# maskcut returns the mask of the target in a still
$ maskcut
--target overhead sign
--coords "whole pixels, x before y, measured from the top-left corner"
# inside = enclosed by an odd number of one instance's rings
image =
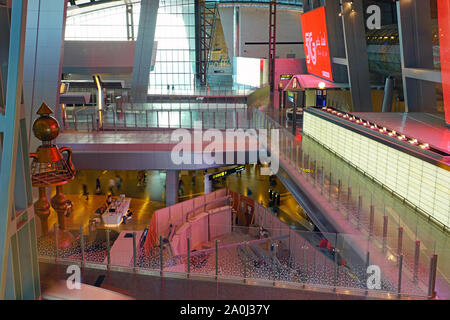
[[[227,176],[234,173],[241,171],[242,171],[245,169],[245,165],[241,165],[234,168],[217,173],[214,174],[209,176],[209,180],[213,180],[217,178]]]
[[[280,80],[289,80],[294,76],[291,74],[281,74],[280,76]]]
[[[320,7],[320,8],[301,14],[301,23],[303,38],[307,69],[308,72],[331,81],[333,81],[332,75],[331,62],[329,51],[326,20],[325,11],[325,7]]]

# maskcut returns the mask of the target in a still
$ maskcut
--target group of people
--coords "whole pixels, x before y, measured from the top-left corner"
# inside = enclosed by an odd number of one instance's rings
[[[122,186],[122,178],[118,175],[117,174],[114,180],[114,178],[110,178],[108,183],[109,187],[110,194],[113,195],[114,193],[114,188],[116,188],[118,192],[119,192]],[[97,176],[96,181],[95,190],[95,194],[98,195],[102,194],[100,178],[101,177]],[[83,196],[85,196],[87,201],[88,199],[89,201],[89,194],[88,189],[86,184],[82,185]]]
[[[145,170],[140,170],[139,172],[138,170],[137,181],[138,179],[137,185],[138,187],[147,185],[146,184],[147,174]]]

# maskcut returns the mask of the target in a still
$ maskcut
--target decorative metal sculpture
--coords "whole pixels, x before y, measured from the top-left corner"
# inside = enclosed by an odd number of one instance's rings
[[[56,186],[56,194],[51,200],[51,205],[58,214],[58,223],[61,230],[65,230],[65,224],[64,217],[71,204],[65,197],[62,191],[62,186],[74,179],[74,175],[75,169],[72,163],[72,150],[67,147],[59,148],[51,142],[58,136],[60,128],[57,120],[51,116],[52,110],[43,102],[37,113],[39,116],[33,124],[33,132],[36,138],[42,141],[42,145],[38,147],[36,153],[30,153],[30,158],[32,158],[31,169],[32,186],[39,188],[39,199],[34,205],[35,212],[41,221],[42,231],[44,235],[48,235],[48,217],[50,213],[50,204],[46,195],[46,187]],[[68,155],[67,163],[61,154],[66,151]]]

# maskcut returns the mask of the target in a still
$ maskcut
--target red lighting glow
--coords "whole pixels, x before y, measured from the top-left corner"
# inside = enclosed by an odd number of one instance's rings
[[[325,7],[320,7],[320,8],[301,14],[301,23],[307,68],[308,72],[331,81],[333,81],[328,42],[326,18],[325,13]]]

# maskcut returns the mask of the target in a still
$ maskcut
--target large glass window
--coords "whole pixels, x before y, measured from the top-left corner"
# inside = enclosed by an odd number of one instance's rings
[[[195,60],[195,25],[194,0],[160,0],[157,18],[155,37],[157,44],[156,63],[150,75],[149,92],[174,91],[186,90],[194,88]],[[127,41],[127,30],[126,9],[124,3],[116,2],[71,9],[68,12],[66,24],[65,40],[119,41]],[[138,34],[140,7],[140,1],[133,1],[134,35]]]
[[[176,91],[192,89],[194,87],[195,59],[195,27],[194,0],[161,0],[157,18],[157,22],[155,36],[155,41],[157,41],[157,51],[155,67],[150,76],[150,85],[149,92],[159,92],[167,90],[176,90]]]

